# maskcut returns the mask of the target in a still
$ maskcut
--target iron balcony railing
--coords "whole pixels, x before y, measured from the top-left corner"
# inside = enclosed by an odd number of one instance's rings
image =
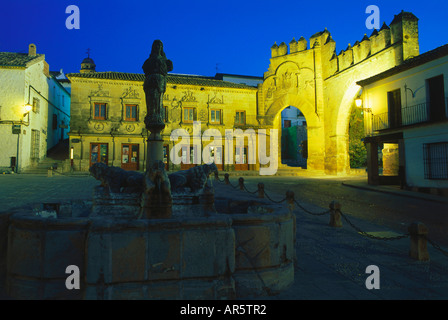
[[[406,107],[402,109],[402,125],[408,125],[426,122],[429,120],[428,117],[428,111],[426,103],[423,103],[412,106]]]
[[[377,131],[382,130],[389,128],[388,112],[385,113],[377,114],[372,115],[372,127],[373,131]]]
[[[372,114],[372,130],[377,131],[392,128],[394,128],[427,122],[441,119],[430,119],[429,104],[425,103],[422,103],[407,107],[401,108],[401,118],[396,116],[393,120],[389,116],[389,112],[378,114]],[[448,111],[447,113],[446,108],[448,105],[448,99],[446,99],[445,109],[445,119],[448,115]],[[391,124],[390,120],[394,121]]]

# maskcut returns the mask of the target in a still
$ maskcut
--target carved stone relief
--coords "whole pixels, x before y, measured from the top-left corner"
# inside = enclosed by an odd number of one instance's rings
[[[199,114],[199,120],[204,122],[208,120],[208,112],[205,110],[201,110]]]
[[[194,92],[190,90],[186,90],[188,91],[183,92],[184,94],[182,98],[181,99],[182,102],[196,102],[196,97],[194,96]]]
[[[103,90],[103,86],[102,84],[98,84],[98,90],[95,90],[91,91],[90,96],[93,97],[109,97],[110,95],[109,91]]]
[[[132,87],[128,87],[130,88],[125,89],[121,97],[123,98],[134,99],[138,99],[139,97],[139,92],[135,89]]]
[[[177,107],[174,107],[169,114],[171,114],[171,119],[169,119],[173,122],[179,122],[181,119],[181,108]]]
[[[133,124],[127,124],[126,126],[126,130],[129,132],[133,132],[135,129],[135,125]]]
[[[217,92],[214,92],[212,97],[208,96],[208,103],[211,104],[224,104],[223,94],[219,95],[218,96]]]
[[[100,123],[96,123],[94,126],[94,129],[98,131],[102,131],[104,128],[104,124]]]

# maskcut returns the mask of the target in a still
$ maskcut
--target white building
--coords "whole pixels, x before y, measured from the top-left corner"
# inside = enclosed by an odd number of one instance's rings
[[[299,109],[296,108],[291,106],[287,106],[281,113],[282,123],[282,128],[287,128],[295,126],[306,126],[306,120],[304,116]]]
[[[69,123],[70,107],[70,93],[62,87],[56,79],[50,75],[49,67],[44,54],[37,54],[35,44],[29,44],[29,53],[0,52],[0,137],[0,170],[20,172],[25,168],[33,166],[46,157],[47,150],[59,142],[60,138],[66,138],[67,127]],[[65,132],[61,132],[63,127]]]
[[[70,88],[70,81],[65,76],[62,70],[58,72],[50,72],[50,77],[48,78],[49,90],[48,94],[49,108],[47,148],[48,150],[57,145],[62,140],[68,139],[69,126],[70,120],[70,105],[71,101]]]
[[[260,84],[263,83],[263,77],[251,76],[242,75],[228,74],[222,73],[218,73],[215,75],[215,79],[230,82],[241,84],[244,84],[250,86],[257,87],[259,83]]]
[[[423,188],[435,193],[445,193],[448,189],[448,106],[448,44],[436,49],[407,60],[398,66],[368,79],[358,82],[363,88],[362,98],[365,111],[367,136],[365,140],[368,152],[368,176],[370,184],[386,184],[401,183],[403,187],[418,189]],[[382,173],[379,169],[382,160]],[[382,154],[382,159],[377,155]]]

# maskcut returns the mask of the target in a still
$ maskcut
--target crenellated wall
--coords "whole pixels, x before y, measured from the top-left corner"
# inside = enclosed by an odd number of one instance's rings
[[[380,29],[373,32],[369,37],[365,34],[361,40],[348,45],[345,50],[336,53],[336,43],[327,29],[311,36],[308,43],[302,36],[298,42],[294,39],[287,45],[283,41],[279,46],[275,43],[271,48],[271,56],[269,68],[264,75],[264,82],[258,88],[258,118],[265,124],[277,128],[280,124],[278,114],[285,108],[291,105],[301,110],[307,121],[309,133],[309,151],[308,168],[333,174],[346,173],[349,169],[348,144],[348,119],[355,100],[361,88],[356,82],[397,66],[407,59],[419,55],[418,34],[418,19],[411,13],[401,11],[388,26],[385,22]]]

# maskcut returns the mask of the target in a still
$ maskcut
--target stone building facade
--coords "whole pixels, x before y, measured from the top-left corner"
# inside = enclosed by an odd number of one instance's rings
[[[399,65],[408,59],[419,55],[418,32],[418,19],[411,12],[401,12],[387,25],[347,47],[338,54],[336,50],[336,44],[328,30],[316,33],[308,41],[302,37],[298,40],[293,39],[287,46],[284,42],[272,46],[269,68],[264,74],[262,83],[256,83],[257,87],[229,82],[205,77],[169,75],[165,101],[167,113],[167,127],[164,132],[167,150],[173,147],[169,137],[173,129],[184,128],[193,133],[191,122],[195,119],[202,122],[201,132],[208,128],[217,128],[223,135],[225,130],[239,127],[247,129],[277,129],[280,133],[282,127],[281,112],[290,105],[300,110],[307,124],[307,166],[309,170],[334,174],[344,174],[350,171],[349,148],[349,117],[361,90],[357,82]],[[95,72],[94,61],[83,61],[81,73],[67,75],[72,82],[72,117],[71,146],[75,154],[74,165],[76,169],[86,170],[93,160],[103,157],[110,164],[127,167],[125,161],[136,161],[130,168],[143,170],[146,135],[143,124],[145,105],[143,89],[143,75],[112,72]],[[278,147],[273,150],[267,149],[281,164],[281,134],[278,134]],[[193,158],[195,152],[190,145],[190,152],[187,146],[181,155],[186,159]],[[244,158],[248,151],[245,146],[238,150],[233,150],[235,157]],[[254,165],[234,166],[227,169],[258,169],[258,162]],[[189,121],[184,121],[185,111],[189,113]],[[222,154],[230,150],[218,150]],[[132,116],[127,118],[127,109]]]
[[[324,172],[330,174],[343,174],[349,171],[348,135],[350,113],[361,90],[358,81],[372,76],[396,66],[408,59],[419,55],[418,34],[418,19],[412,13],[402,12],[395,16],[390,25],[384,24],[380,30],[376,30],[369,36],[365,35],[362,39],[347,47],[338,54],[336,50],[336,44],[328,30],[316,33],[308,41],[302,37],[298,40],[293,39],[288,45],[284,43],[272,45],[269,69],[264,75],[264,83],[259,86],[257,110],[259,120],[264,124],[281,129],[281,111],[290,105],[298,108],[306,118],[308,134],[308,153],[307,166],[309,170]]]
[[[72,92],[70,146],[73,150],[73,162],[74,170],[86,171],[94,162],[102,162],[128,170],[145,170],[147,142],[147,131],[143,122],[146,114],[146,103],[143,89],[144,75],[114,72],[96,72],[94,68],[89,71],[83,70],[79,73],[66,74],[71,82]],[[248,85],[233,83],[206,77],[169,74],[167,80],[167,89],[164,96],[165,128],[162,133],[164,141],[164,149],[166,168],[170,171],[188,168],[202,162],[202,151],[213,139],[206,141],[202,134],[207,130],[214,129],[225,139],[225,130],[231,128],[245,130],[259,127],[256,115],[257,88]],[[250,164],[247,157],[248,139],[245,139],[244,145],[240,146],[235,142],[231,150],[226,150],[226,145],[222,142],[222,146],[210,150],[211,156],[222,160],[218,164],[219,169],[238,170],[256,170],[259,164]],[[191,137],[189,144],[178,146],[178,156],[183,159],[181,164],[175,164],[170,158],[170,152],[180,141],[172,139],[171,135],[174,129],[184,129]],[[235,161],[227,165],[224,157],[232,153]],[[194,122],[200,122],[200,132],[194,128]]]

